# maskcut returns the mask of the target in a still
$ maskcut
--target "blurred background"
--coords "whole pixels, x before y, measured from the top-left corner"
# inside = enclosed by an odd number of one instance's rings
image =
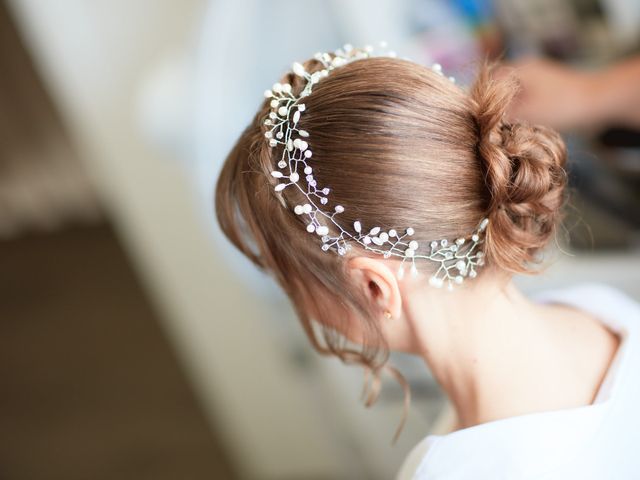
[[[447,409],[442,395],[420,361],[399,355],[392,358],[411,383],[413,401],[408,423],[396,446],[389,444],[402,412],[402,391],[394,381],[386,379],[379,402],[370,410],[359,403],[362,370],[313,353],[284,296],[228,245],[216,227],[212,207],[212,189],[223,158],[262,100],[262,93],[295,61],[351,43],[357,46],[384,40],[400,54],[422,63],[438,62],[461,82],[469,81],[475,59],[502,56],[511,61],[533,56],[551,58],[576,68],[598,69],[640,54],[640,3],[635,0],[333,0],[253,0],[0,0],[0,405],[0,478],[5,480],[74,479],[391,479],[411,447],[426,435],[444,428]],[[563,133],[570,147],[572,199],[567,222],[554,248],[552,266],[541,276],[516,280],[527,292],[588,280],[609,282],[640,300],[640,129],[613,124]]]

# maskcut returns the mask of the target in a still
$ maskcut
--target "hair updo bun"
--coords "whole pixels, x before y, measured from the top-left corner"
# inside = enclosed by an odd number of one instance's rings
[[[490,221],[487,228],[486,253],[489,262],[498,268],[515,273],[526,273],[531,271],[531,264],[536,262],[538,254],[555,232],[556,227],[561,219],[566,181],[565,165],[567,154],[565,145],[560,135],[550,128],[506,120],[505,114],[509,104],[517,92],[518,85],[513,77],[493,77],[491,67],[483,67],[480,72],[470,93],[477,125],[477,153],[484,171],[484,179],[489,195],[487,209]]]

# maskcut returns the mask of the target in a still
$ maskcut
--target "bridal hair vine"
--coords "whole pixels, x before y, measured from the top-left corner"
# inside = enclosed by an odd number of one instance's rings
[[[359,50],[347,44],[331,53],[316,53],[313,57],[323,65],[322,69],[309,74],[301,63],[293,62],[292,69],[294,74],[305,79],[307,83],[298,96],[293,94],[291,85],[287,83],[277,83],[263,93],[270,102],[270,112],[263,122],[267,129],[264,134],[270,147],[283,146],[282,155],[271,175],[281,181],[274,187],[277,193],[293,185],[304,195],[306,202],[294,206],[294,214],[308,216],[306,230],[321,237],[323,251],[333,250],[344,256],[351,248],[351,242],[355,241],[365,249],[382,255],[386,258],[399,256],[402,260],[397,273],[399,278],[404,277],[406,261],[411,264],[410,269],[412,275],[417,276],[416,259],[424,259],[436,262],[438,268],[429,280],[430,285],[440,288],[446,284],[450,291],[455,284],[461,284],[466,277],[476,278],[478,267],[484,265],[484,255],[479,246],[484,242],[483,235],[488,223],[488,218],[482,219],[473,233],[466,238],[462,237],[452,240],[442,239],[429,242],[423,247],[417,241],[408,239],[415,234],[414,229],[409,227],[402,231],[391,229],[384,231],[377,225],[366,230],[361,221],[355,221],[352,226],[353,231],[349,231],[338,223],[336,216],[346,211],[342,205],[335,205],[332,212],[325,208],[331,188],[319,186],[313,174],[313,167],[309,164],[313,154],[310,145],[309,132],[298,127],[301,115],[305,110],[304,98],[311,94],[313,86],[335,69],[348,63],[373,56],[373,47],[368,45]],[[435,72],[443,76],[441,65],[435,64],[430,67]],[[396,53],[391,51],[381,56],[396,57]],[[327,224],[332,224],[337,232],[333,234]],[[386,42],[380,42],[380,47],[385,48]],[[455,82],[454,77],[448,77],[450,81]]]

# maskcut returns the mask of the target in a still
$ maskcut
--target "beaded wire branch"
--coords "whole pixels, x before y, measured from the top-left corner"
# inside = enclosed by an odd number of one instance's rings
[[[325,210],[331,189],[327,187],[319,187],[309,163],[313,155],[309,142],[309,132],[298,127],[301,115],[306,109],[303,99],[311,94],[313,86],[335,69],[348,63],[373,56],[373,47],[368,45],[361,49],[356,49],[347,44],[331,53],[315,53],[314,58],[323,64],[323,68],[310,74],[301,63],[293,62],[292,69],[294,74],[305,79],[307,83],[298,96],[294,95],[290,84],[275,83],[270,90],[264,92],[265,97],[271,99],[269,116],[264,120],[267,130],[264,134],[271,148],[283,145],[282,155],[277,165],[278,169],[270,173],[275,178],[282,181],[274,187],[277,193],[292,185],[304,195],[306,203],[295,205],[294,212],[298,215],[306,215],[308,220],[306,230],[321,237],[323,251],[333,250],[344,256],[351,248],[351,242],[355,241],[365,249],[382,255],[386,258],[399,256],[402,260],[397,273],[401,279],[405,272],[405,262],[411,262],[410,271],[413,276],[417,275],[416,259],[424,259],[439,263],[437,270],[430,278],[429,284],[439,288],[446,284],[450,291],[454,284],[461,284],[466,277],[476,278],[478,267],[484,264],[483,252],[478,247],[485,241],[482,237],[489,219],[482,219],[477,228],[468,238],[458,238],[453,241],[445,239],[432,241],[422,248],[418,241],[406,238],[414,235],[414,228],[408,227],[402,232],[392,229],[384,231],[377,225],[366,231],[360,221],[354,221],[353,232],[347,230],[338,223],[335,217],[345,211],[343,205],[335,205],[333,211]],[[442,70],[439,64],[433,64],[431,69],[442,76]],[[396,57],[396,53],[391,51],[381,56]],[[328,224],[332,224],[336,233],[332,233]],[[380,42],[380,47],[385,48],[386,42]]]

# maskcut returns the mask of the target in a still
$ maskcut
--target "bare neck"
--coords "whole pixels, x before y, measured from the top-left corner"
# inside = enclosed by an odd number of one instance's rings
[[[510,282],[502,285],[497,282],[479,282],[474,288],[452,293],[440,302],[434,302],[424,296],[414,296],[408,306],[406,312],[413,331],[414,349],[424,360],[452,402],[458,415],[459,429],[494,420],[533,412],[573,407],[591,404],[618,345],[618,338],[598,321],[584,312],[560,305],[543,305],[534,303],[521,294]]]

